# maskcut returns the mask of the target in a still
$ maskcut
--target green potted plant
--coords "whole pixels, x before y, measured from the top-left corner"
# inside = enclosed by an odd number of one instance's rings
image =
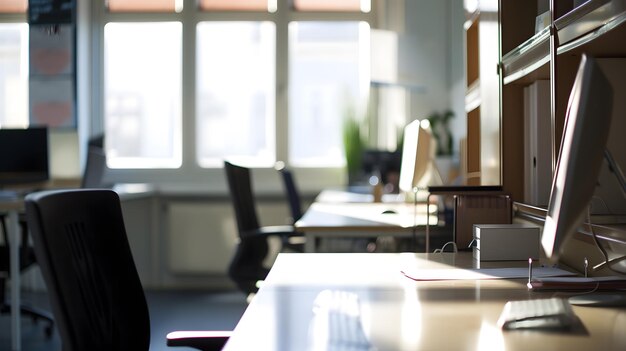
[[[366,144],[362,134],[362,126],[353,106],[349,105],[345,110],[343,125],[343,142],[346,161],[346,167],[348,179],[348,184],[353,184],[358,179],[362,165],[362,155],[365,148]]]
[[[442,113],[438,112],[433,113],[427,118],[430,123],[434,138],[435,138],[437,147],[436,156],[452,156],[453,152],[453,139],[449,124],[450,119],[454,117],[454,114],[450,109]]]
[[[458,168],[453,157],[453,137],[450,128],[450,120],[454,117],[454,113],[450,110],[447,110],[441,113],[439,112],[434,112],[427,118],[430,123],[433,136],[436,142],[436,156],[434,162],[437,170],[444,184],[451,181],[455,177],[458,172]]]

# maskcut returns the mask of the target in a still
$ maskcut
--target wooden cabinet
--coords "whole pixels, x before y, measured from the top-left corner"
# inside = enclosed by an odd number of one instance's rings
[[[525,145],[523,137],[524,123],[524,89],[539,80],[548,80],[550,84],[550,132],[544,134],[551,139],[551,147],[552,169],[555,166],[560,144],[569,96],[582,54],[587,54],[598,58],[613,57],[626,57],[626,25],[622,25],[626,18],[626,0],[589,0],[585,2],[551,0],[551,21],[549,26],[542,30],[535,31],[535,21],[540,11],[540,1],[534,2],[511,0],[499,0],[501,89],[501,112],[503,163],[502,168],[504,188],[519,202],[524,202],[523,192],[525,184],[523,175],[525,166],[523,154]]]
[[[529,204],[524,188],[529,186],[527,171],[533,165],[523,156],[529,145],[523,133],[533,133],[537,137],[549,139],[548,150],[551,159],[550,174],[554,171],[557,161],[569,98],[581,57],[585,54],[599,58],[626,58],[626,0],[590,0],[586,1],[566,0],[543,0],[535,1],[499,0],[498,6],[500,51],[499,55],[500,79],[500,115],[502,162],[502,183],[504,191],[508,192],[516,203],[519,216],[540,221],[545,215],[546,205]],[[526,123],[528,106],[523,92],[538,81],[549,81],[549,96],[540,96],[549,100],[550,112],[539,117],[549,119],[548,130],[529,130]],[[626,235],[624,218],[614,216],[600,224],[592,216],[593,227],[612,254],[621,255],[626,254]],[[582,267],[582,252],[595,256],[593,245],[589,232],[586,228],[574,236],[581,240],[571,245],[580,245],[575,249],[569,251],[575,254],[571,257],[565,257],[573,267]],[[548,5],[550,19],[546,28],[536,28],[536,17],[546,10]],[[626,99],[626,84],[614,84],[615,100]],[[626,64],[613,61],[612,66],[615,74],[626,77]],[[612,127],[625,125],[626,108],[616,122],[615,112]],[[620,142],[626,129],[618,133],[614,127],[611,136],[612,142]],[[626,148],[614,147],[620,160],[626,159]],[[480,51],[479,60],[484,55]]]

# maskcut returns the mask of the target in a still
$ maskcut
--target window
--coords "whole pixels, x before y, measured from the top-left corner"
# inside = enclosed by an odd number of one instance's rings
[[[25,16],[26,6],[26,0],[5,0],[0,3],[0,127],[23,127],[28,125],[28,27]],[[8,15],[7,20],[3,19]]]
[[[371,1],[353,0],[345,0],[341,1],[333,0],[293,0],[294,9],[301,11],[324,11],[328,12],[337,11],[357,11],[370,12]]]
[[[181,131],[182,116],[181,112],[182,98],[181,78],[182,74],[181,49],[182,42],[182,24],[178,22],[158,22],[154,23],[108,23],[105,27],[104,35],[105,41],[105,131],[109,166],[113,168],[179,168],[182,162]]]
[[[224,159],[234,160],[253,167],[269,168],[279,159],[298,166],[336,169],[344,164],[341,137],[342,112],[346,101],[352,103],[368,95],[369,73],[369,0],[329,1],[320,2],[281,0],[200,0],[196,2],[171,0],[148,1],[107,0],[105,11],[95,11],[103,29],[102,47],[95,45],[95,51],[102,50],[104,87],[101,97],[96,93],[93,99],[101,101],[109,167],[120,169],[180,169],[181,174],[199,169],[221,168]]]
[[[359,22],[319,22],[291,22],[289,26],[290,49],[289,92],[289,152],[289,159],[292,164],[299,166],[340,166],[344,165],[341,130],[344,110],[350,105],[355,106],[367,96],[369,85],[369,69],[365,70],[368,55],[369,37],[369,27],[367,23]]]
[[[202,167],[221,166],[224,156],[228,155],[231,160],[238,160],[249,165],[264,167],[272,166],[275,160],[275,25],[271,22],[201,22],[197,28],[197,53],[196,70],[197,74],[196,117],[196,142],[198,162]]]
[[[107,9],[112,12],[181,12],[183,0],[107,0]]]
[[[263,11],[276,12],[276,0],[239,0],[235,1],[231,0],[199,0],[199,5],[200,9],[212,11],[215,10],[238,11]]]

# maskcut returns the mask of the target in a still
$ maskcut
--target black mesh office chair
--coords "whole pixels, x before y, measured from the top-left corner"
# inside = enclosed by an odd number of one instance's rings
[[[104,175],[106,168],[106,155],[104,147],[104,135],[100,134],[93,137],[88,140],[86,161],[81,182],[81,188],[112,188],[114,184],[110,183],[104,182]]]
[[[292,173],[282,162],[278,162],[274,168],[280,173],[287,196],[288,203],[292,217],[292,221],[294,224],[301,218],[303,214],[301,204],[301,197],[297,187]]]
[[[293,226],[289,225],[281,226],[260,226],[257,215],[255,199],[251,182],[251,170],[225,161],[224,165],[235,215],[240,242],[239,242],[234,256],[230,264],[228,273],[230,277],[237,285],[240,290],[248,294],[257,292],[256,282],[265,278],[269,269],[262,264],[269,252],[268,237],[273,236],[280,237],[283,247],[298,252],[303,251],[303,244],[290,244],[290,238],[302,235],[295,232]]]
[[[104,351],[125,350],[148,350],[150,341],[150,325],[148,308],[126,235],[119,197],[114,191],[103,189],[78,189],[40,192],[27,195],[25,202],[28,224],[33,235],[35,252],[48,288],[52,307],[65,351],[100,350]],[[219,350],[228,339],[228,331],[216,337],[214,333],[185,338],[179,333],[168,336],[168,346],[189,346],[204,350]]]

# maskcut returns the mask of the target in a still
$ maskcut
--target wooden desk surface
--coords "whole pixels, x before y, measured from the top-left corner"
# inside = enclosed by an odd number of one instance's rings
[[[307,210],[301,219],[295,223],[296,230],[304,232],[312,230],[321,231],[327,230],[338,231],[348,231],[355,230],[370,231],[409,229],[415,226],[426,226],[426,204],[420,204],[416,205],[403,203],[331,203],[315,202]],[[436,206],[431,206],[430,225],[437,225]],[[382,213],[386,211],[393,211],[393,213]]]
[[[311,326],[314,315],[313,306],[316,298],[322,291],[335,290],[356,293],[359,297],[363,330],[376,350],[626,350],[626,309],[573,307],[581,321],[581,327],[569,332],[523,331],[503,331],[497,327],[496,322],[504,305],[507,300],[546,297],[553,294],[527,291],[524,280],[441,281],[415,282],[403,276],[399,271],[405,267],[430,268],[471,267],[474,262],[468,254],[420,254],[404,253],[400,254],[280,254],[266,281],[245,312],[224,350],[312,350],[316,337]]]
[[[330,203],[373,203],[374,197],[371,193],[355,192],[333,189],[323,189],[315,199],[315,202]],[[383,194],[382,199],[382,203],[400,203],[405,202],[404,196],[400,194]]]

